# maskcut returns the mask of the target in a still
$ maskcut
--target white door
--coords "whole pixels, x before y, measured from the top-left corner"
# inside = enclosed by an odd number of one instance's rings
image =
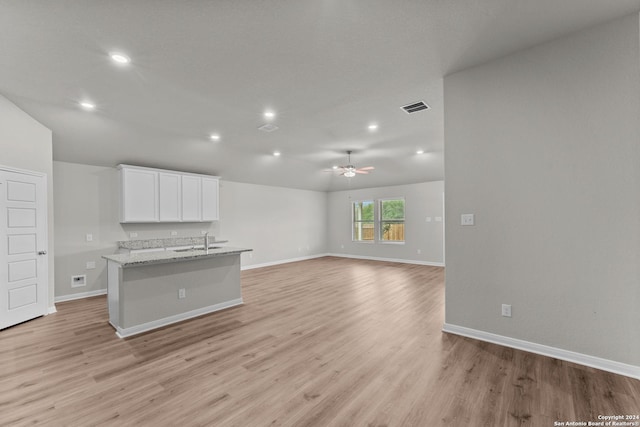
[[[8,327],[46,314],[48,303],[48,259],[46,255],[47,243],[47,207],[46,178],[42,175],[16,172],[0,169],[0,329]]]

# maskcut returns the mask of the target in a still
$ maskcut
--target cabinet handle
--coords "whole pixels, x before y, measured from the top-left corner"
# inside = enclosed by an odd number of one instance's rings
[[[40,251],[39,250],[38,255],[46,255],[47,253],[47,251]]]

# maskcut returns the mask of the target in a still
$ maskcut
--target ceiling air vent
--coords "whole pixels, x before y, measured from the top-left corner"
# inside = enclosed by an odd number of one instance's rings
[[[258,129],[265,132],[271,132],[275,131],[279,129],[276,125],[269,123],[268,123],[259,127]]]
[[[430,108],[425,102],[421,101],[407,105],[400,107],[408,114],[417,112],[423,110],[429,109]]]

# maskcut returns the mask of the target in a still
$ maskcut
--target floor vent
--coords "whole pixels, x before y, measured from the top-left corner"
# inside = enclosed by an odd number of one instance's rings
[[[400,107],[408,114],[417,112],[423,110],[429,109],[430,108],[425,102],[421,101],[407,105]]]

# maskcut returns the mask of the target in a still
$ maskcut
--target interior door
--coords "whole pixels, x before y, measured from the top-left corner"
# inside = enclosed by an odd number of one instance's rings
[[[0,168],[0,329],[8,327],[46,314],[48,303],[48,259],[46,255],[47,241],[47,222],[46,177],[41,175],[10,171]]]

